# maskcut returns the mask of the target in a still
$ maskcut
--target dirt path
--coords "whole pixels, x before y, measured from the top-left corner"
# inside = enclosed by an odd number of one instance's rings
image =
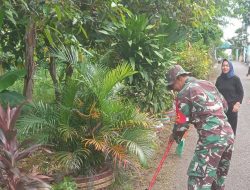
[[[241,79],[242,81],[245,93],[244,100],[240,110],[239,117],[237,135],[230,171],[228,178],[226,182],[226,190],[245,190],[250,189],[250,137],[250,120],[248,123],[248,118],[250,118],[250,76],[246,77],[247,70],[247,66],[242,63],[234,62],[235,72]],[[154,186],[154,190],[187,190],[187,177],[186,172],[193,155],[194,150],[197,139],[196,129],[191,129],[187,138],[184,152],[182,158],[179,158],[175,153],[175,149],[176,145],[173,146],[167,160],[166,160]],[[153,160],[151,165],[148,169],[143,171],[142,176],[139,180],[140,182],[135,184],[135,189],[140,190],[145,190],[147,187],[149,182],[152,177],[155,170],[165,150],[167,143],[167,138],[171,131],[170,127],[160,133],[160,138],[162,141],[161,147],[157,155]],[[220,72],[220,65],[215,65],[211,73],[210,77],[210,81],[214,82],[216,78]]]

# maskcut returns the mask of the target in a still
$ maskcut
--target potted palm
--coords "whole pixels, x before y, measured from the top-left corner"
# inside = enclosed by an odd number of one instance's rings
[[[153,121],[147,114],[139,112],[136,107],[127,101],[122,100],[117,94],[122,86],[121,83],[123,79],[135,73],[131,67],[126,64],[120,65],[114,69],[110,70],[102,66],[89,64],[85,64],[78,68],[78,77],[74,80],[68,81],[64,89],[60,103],[55,105],[49,105],[41,102],[33,104],[33,110],[19,121],[20,129],[24,134],[36,136],[41,140],[52,145],[55,153],[52,160],[56,166],[65,171],[65,173],[75,176],[82,175],[91,177],[80,180],[76,177],[76,181],[80,183],[79,187],[85,188],[92,184],[103,188],[106,186],[92,180],[99,180],[105,178],[108,186],[113,180],[113,175],[106,163],[110,161],[114,165],[131,165],[140,163],[145,166],[147,158],[153,153],[154,147],[154,136],[151,127]]]

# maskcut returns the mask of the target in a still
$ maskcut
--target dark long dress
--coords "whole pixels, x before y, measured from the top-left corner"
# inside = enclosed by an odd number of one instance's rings
[[[231,125],[235,135],[236,133],[237,124],[238,116],[238,112],[232,112],[234,106],[236,102],[238,102],[242,103],[244,92],[243,87],[241,81],[239,77],[235,75],[233,77],[229,78],[226,77],[226,75],[220,75],[217,79],[216,84],[215,84],[220,93],[223,95],[226,100],[228,104],[228,110],[226,114],[228,118],[228,120]]]

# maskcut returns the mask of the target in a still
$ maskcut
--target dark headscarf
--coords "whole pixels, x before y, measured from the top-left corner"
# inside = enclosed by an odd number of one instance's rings
[[[230,69],[228,73],[223,73],[222,71],[221,75],[222,77],[227,78],[232,78],[235,74],[234,75],[234,70],[232,62],[228,61],[227,59],[223,59],[222,64],[222,66],[224,62],[227,61],[229,65],[229,67]]]

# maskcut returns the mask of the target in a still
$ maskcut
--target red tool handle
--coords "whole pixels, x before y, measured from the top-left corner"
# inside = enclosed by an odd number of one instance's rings
[[[152,190],[153,186],[155,183],[157,176],[159,173],[161,169],[163,164],[167,157],[172,145],[174,141],[175,140],[169,140],[168,143],[168,145],[162,158],[157,168],[151,181],[150,182],[148,190]]]

